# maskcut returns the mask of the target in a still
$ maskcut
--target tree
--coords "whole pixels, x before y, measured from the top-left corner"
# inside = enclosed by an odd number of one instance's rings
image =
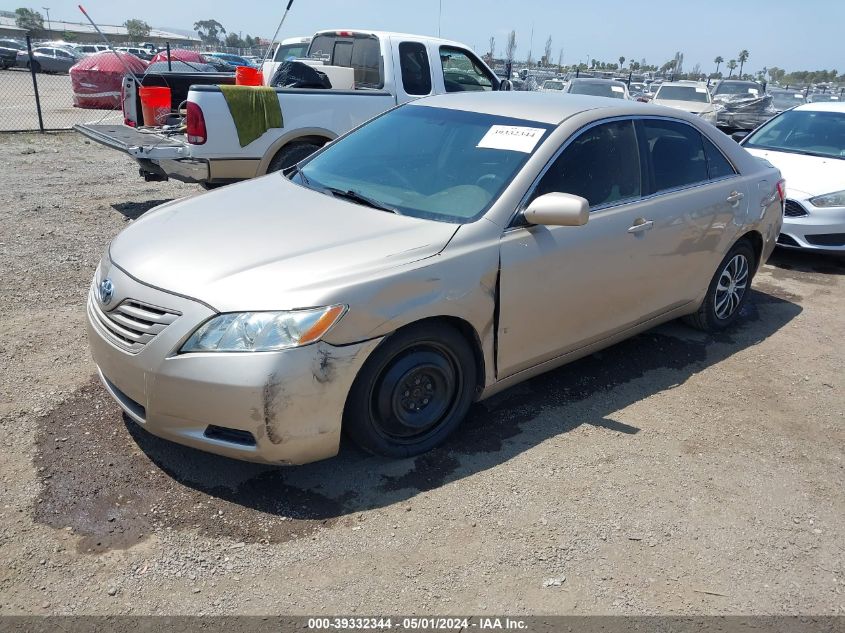
[[[513,62],[513,60],[516,48],[516,34],[514,29],[509,33],[506,49],[506,58],[509,63]]]
[[[151,28],[145,21],[138,19],[130,19],[124,22],[124,26],[126,27],[130,41],[138,43],[143,41],[149,36]]]
[[[545,44],[544,50],[545,66],[551,66],[552,62],[551,63],[552,47],[552,38],[550,34]]]
[[[735,70],[737,66],[737,61],[732,59],[728,62],[727,66],[730,70],[729,77],[731,77],[733,72],[733,70]]]
[[[624,68],[624,63],[626,60],[627,59],[623,56],[621,56],[617,59],[619,59],[619,66],[620,68]]]
[[[558,65],[558,73],[562,72],[562,62],[564,53],[563,48],[560,48],[559,53],[557,67]]]
[[[719,71],[719,67],[724,61],[723,57],[719,56],[718,56],[713,60],[716,65],[715,73],[714,74],[718,75]]]
[[[225,35],[226,31],[225,28],[217,21],[213,19],[206,19],[194,23],[193,27],[203,42],[211,44],[215,44],[219,43],[221,33]]]
[[[15,10],[15,22],[18,27],[26,30],[30,32],[44,31],[43,17],[39,12],[26,8],[19,8]]]
[[[744,49],[738,54],[738,61],[740,62],[740,66],[739,77],[742,78],[744,63],[749,60],[750,55],[748,50]]]
[[[489,40],[489,55],[491,62],[494,60],[495,56],[495,37],[491,36]]]

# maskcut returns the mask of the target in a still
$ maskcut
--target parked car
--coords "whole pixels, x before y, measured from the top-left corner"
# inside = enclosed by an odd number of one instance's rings
[[[311,41],[311,37],[294,37],[287,38],[276,44],[271,58],[262,64],[262,71],[265,81],[268,85],[279,66],[284,62],[306,57]]]
[[[253,63],[246,58],[238,55],[220,52],[203,53],[207,57],[211,57],[220,60],[232,66],[241,66],[254,67]]]
[[[661,84],[651,100],[654,104],[677,108],[699,116],[715,126],[717,119],[717,113],[716,106],[712,103],[711,96],[705,84],[697,82],[666,82]]]
[[[745,138],[740,144],[755,156],[766,159],[783,173],[787,184],[784,222],[777,243],[785,247],[845,253],[845,103],[809,103],[781,113]]]
[[[728,133],[741,130],[751,130],[759,126],[777,113],[772,103],[772,97],[766,93],[763,85],[753,81],[728,79],[719,81],[714,87],[712,95],[713,102],[719,106],[716,125]]]
[[[770,88],[768,91],[772,98],[772,104],[775,111],[779,113],[803,104],[807,102],[805,95],[801,92]]]
[[[367,451],[392,457],[416,456],[446,441],[475,401],[681,315],[703,330],[720,331],[740,319],[754,273],[771,252],[782,221],[782,183],[778,170],[758,160],[700,118],[675,109],[593,97],[501,92],[436,96],[413,101],[373,119],[287,171],[198,196],[166,203],[135,221],[112,241],[96,270],[86,309],[90,347],[105,387],[130,418],[155,435],[207,451],[253,461],[299,464],[336,455],[342,430]]]
[[[119,47],[115,49],[120,52],[131,54],[145,61],[151,61],[154,55],[154,54],[146,49],[138,47]]]
[[[566,86],[566,82],[557,79],[545,80],[539,89],[539,91],[544,92],[562,92]]]
[[[257,176],[288,167],[349,130],[400,103],[431,94],[473,91],[491,91],[507,86],[468,47],[460,43],[421,36],[365,31],[327,31],[315,34],[308,55],[320,57],[311,66],[292,61],[287,64],[315,74],[323,73],[330,89],[290,88],[287,82],[276,88],[278,119],[270,125],[265,102],[255,102],[252,109],[240,109],[237,122],[221,87],[180,82],[180,75],[162,75],[165,85],[186,84],[192,86],[184,98],[172,89],[174,107],[187,97],[186,129],[182,135],[172,129],[135,131],[124,126],[97,124],[74,126],[78,131],[96,141],[123,152],[138,161],[142,176],[150,180],[175,179],[211,187]],[[140,113],[133,79],[124,81],[124,117],[130,128],[139,124]],[[255,137],[252,124],[243,125],[258,116],[268,124]]]
[[[83,56],[70,50],[61,48],[39,47],[32,50],[33,61],[30,62],[28,52],[24,50],[17,53],[16,65],[20,67],[28,68],[32,67],[36,72],[55,73],[67,73],[73,65],[77,63]]]
[[[74,50],[81,55],[90,55],[109,50],[108,46],[101,44],[79,44],[74,46]]]
[[[16,65],[18,52],[22,51],[26,51],[26,44],[17,40],[11,39],[0,39],[0,69],[5,69]]]
[[[611,80],[594,78],[582,78],[578,77],[570,80],[565,90],[566,93],[573,94],[601,96],[620,99],[630,99],[627,87],[623,82]]]
[[[812,93],[808,95],[807,100],[810,103],[840,102],[840,98],[837,94],[826,92],[819,92],[817,93]]]

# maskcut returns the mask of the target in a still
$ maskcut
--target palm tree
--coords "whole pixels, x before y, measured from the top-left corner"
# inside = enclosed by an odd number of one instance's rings
[[[719,68],[720,64],[724,62],[724,61],[723,57],[719,56],[718,56],[714,59],[714,63],[716,64],[716,69],[714,74],[718,75],[719,71]]]
[[[624,56],[620,56],[619,59],[619,66],[621,70],[624,66],[624,63],[626,59]]]
[[[743,68],[744,64],[749,58],[749,50],[743,49],[738,55],[738,60],[740,63],[740,67],[739,76],[741,79],[743,72]]]
[[[734,69],[736,69],[737,65],[737,61],[732,59],[728,62],[727,66],[730,70],[729,77],[731,77]]]

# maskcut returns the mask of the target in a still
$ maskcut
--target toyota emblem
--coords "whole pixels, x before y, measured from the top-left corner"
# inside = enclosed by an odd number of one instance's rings
[[[111,301],[113,297],[114,293],[114,284],[108,277],[100,283],[99,288],[99,296],[100,300],[103,305],[108,305]]]

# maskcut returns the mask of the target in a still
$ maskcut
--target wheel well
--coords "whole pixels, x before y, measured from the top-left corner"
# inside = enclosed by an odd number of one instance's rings
[[[474,327],[468,322],[458,317],[448,316],[437,316],[428,318],[413,322],[399,328],[396,332],[422,324],[441,323],[450,325],[459,331],[469,345],[473,353],[475,359],[477,372],[477,384],[476,388],[479,393],[483,389],[485,382],[485,363],[480,339]]]
[[[762,264],[761,260],[763,247],[763,240],[762,236],[759,232],[752,230],[742,236],[740,239],[748,241],[751,245],[755,255],[755,262],[757,268]]]
[[[292,139],[277,149],[276,151],[267,163],[267,168],[269,168],[280,154],[292,146],[303,144],[313,144],[321,147],[332,140],[324,136],[309,135]]]

